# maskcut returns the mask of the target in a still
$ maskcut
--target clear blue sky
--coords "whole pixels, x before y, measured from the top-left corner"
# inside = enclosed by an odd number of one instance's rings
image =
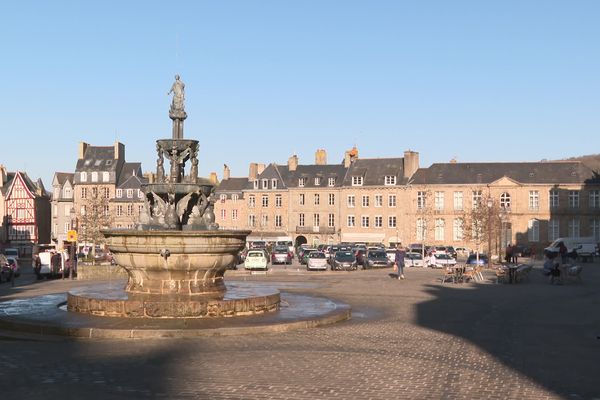
[[[362,157],[397,157],[407,149],[420,151],[421,167],[456,157],[459,161],[530,161],[599,153],[600,105],[600,1],[526,1],[410,1],[345,0],[245,1],[13,1],[0,4],[0,108],[1,162],[11,170],[25,170],[34,178],[41,177],[49,188],[54,171],[74,171],[78,141],[110,146],[116,139],[126,144],[127,161],[141,161],[145,171],[155,167],[154,140],[171,136],[168,91],[177,72],[186,84],[186,137],[200,140],[200,171],[203,176],[215,170],[221,176],[223,162],[231,166],[233,176],[246,176],[249,162],[284,162],[295,152],[303,163],[313,163],[316,148],[326,148],[329,164],[341,161],[344,151],[356,144]]]

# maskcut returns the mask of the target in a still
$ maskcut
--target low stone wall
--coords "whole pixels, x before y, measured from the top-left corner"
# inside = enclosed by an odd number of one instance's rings
[[[126,279],[127,275],[124,269],[116,265],[104,264],[99,265],[83,264],[79,263],[77,267],[77,280],[98,280],[121,279],[121,278]]]

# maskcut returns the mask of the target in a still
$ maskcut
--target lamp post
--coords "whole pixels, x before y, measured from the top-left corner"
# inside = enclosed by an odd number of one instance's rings
[[[76,259],[75,261],[77,243],[77,239],[71,241],[70,251],[70,255],[71,265],[69,269],[69,279],[73,279],[73,274],[76,267]],[[77,218],[75,212],[74,206],[72,206],[70,210],[70,220],[71,230],[77,232]]]
[[[492,254],[491,247],[491,242],[492,220],[492,212],[493,200],[489,197],[487,201],[488,213],[487,227],[488,245],[488,268],[491,261]]]

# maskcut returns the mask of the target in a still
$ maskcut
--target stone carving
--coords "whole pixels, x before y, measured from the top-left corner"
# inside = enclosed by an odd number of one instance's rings
[[[168,94],[169,95],[173,92],[173,97],[170,109],[170,115],[176,115],[179,113],[184,112],[184,105],[185,97],[184,93],[185,89],[185,85],[180,79],[180,75],[175,75],[175,81],[172,86]]]
[[[164,182],[164,162],[163,153],[161,147],[157,144],[157,149],[158,155],[157,164],[156,181],[160,183]]]

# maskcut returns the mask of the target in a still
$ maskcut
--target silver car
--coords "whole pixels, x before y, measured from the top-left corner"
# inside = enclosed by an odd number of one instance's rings
[[[313,251],[308,254],[307,261],[307,270],[326,270],[328,267],[328,261],[326,256],[324,252]]]

